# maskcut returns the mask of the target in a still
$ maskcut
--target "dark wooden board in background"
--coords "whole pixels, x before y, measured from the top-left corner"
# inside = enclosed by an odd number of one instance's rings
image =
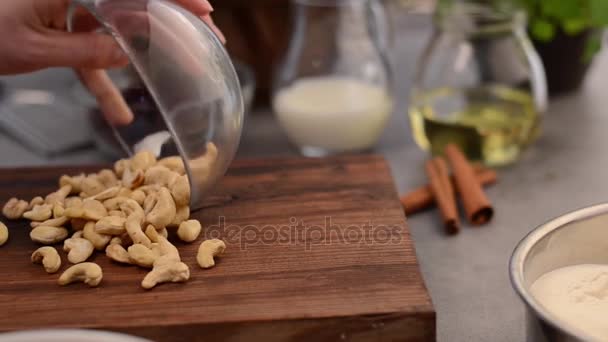
[[[176,243],[184,261],[191,269],[191,280],[184,284],[165,284],[147,292],[139,285],[147,270],[111,263],[101,254],[94,258],[104,269],[104,279],[99,288],[89,288],[81,284],[62,287],[55,284],[59,274],[47,275],[40,265],[30,264],[30,254],[38,247],[28,238],[29,228],[26,221],[7,222],[11,235],[8,243],[0,249],[0,331],[55,327],[106,329],[125,332],[161,341],[231,340],[300,340],[305,341],[374,340],[430,341],[435,339],[435,313],[420,273],[413,245],[388,167],[383,158],[375,156],[355,156],[326,159],[284,159],[237,161],[209,200],[209,207],[192,215],[203,222],[207,235],[219,235],[227,241],[228,249],[215,268],[204,271],[197,266],[195,256],[200,240],[190,245]],[[58,176],[94,170],[88,167],[0,170],[0,203],[13,196],[28,199],[54,190]],[[68,266],[62,251],[63,264],[60,272]],[[323,229],[330,217],[332,228]],[[223,216],[224,228],[219,228]]]

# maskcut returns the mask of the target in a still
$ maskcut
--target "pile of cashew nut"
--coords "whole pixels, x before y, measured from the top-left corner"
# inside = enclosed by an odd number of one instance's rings
[[[181,261],[179,251],[168,239],[168,229],[176,229],[177,238],[187,243],[194,243],[199,237],[203,228],[198,220],[190,220],[190,186],[181,157],[170,157],[158,160],[152,153],[143,150],[129,159],[122,159],[115,163],[113,170],[105,169],[95,174],[71,176],[64,175],[59,180],[59,189],[44,197],[37,197],[28,202],[13,197],[4,205],[2,213],[9,220],[28,219],[32,228],[30,235],[31,240],[44,246],[37,249],[31,256],[33,264],[41,264],[48,274],[57,273],[61,267],[61,257],[54,245],[62,243],[67,260],[73,265],[65,270],[58,279],[59,285],[81,282],[93,287],[98,286],[104,276],[100,266],[87,260],[97,251],[102,251],[114,262],[151,269],[141,282],[143,289],[150,289],[161,283],[187,281],[190,276],[189,267]],[[214,257],[221,255],[226,247],[222,240],[214,239],[201,242],[196,259],[201,268],[209,268],[215,265]],[[0,222],[0,247],[8,241],[9,233],[6,225]],[[215,161],[217,150],[213,144],[208,144],[206,157],[209,163]]]

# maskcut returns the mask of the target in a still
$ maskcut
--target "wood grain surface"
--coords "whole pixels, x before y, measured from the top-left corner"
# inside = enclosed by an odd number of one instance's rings
[[[10,239],[0,250],[0,331],[55,327],[103,329],[126,332],[159,341],[260,340],[326,341],[347,340],[432,341],[435,337],[435,313],[420,273],[411,239],[387,164],[379,156],[354,156],[326,159],[291,159],[247,160],[235,162],[214,193],[209,198],[207,208],[192,214],[204,224],[206,237],[221,237],[229,247],[214,269],[202,270],[196,265],[195,256],[199,244],[205,237],[190,245],[177,243],[184,262],[191,267],[191,280],[184,284],[165,284],[146,292],[139,285],[147,270],[112,263],[102,254],[93,258],[104,269],[104,279],[99,288],[89,288],[80,283],[61,288],[56,283],[59,273],[50,276],[38,265],[31,264],[29,258],[37,247],[29,238],[29,225],[24,221],[5,221],[10,229]],[[67,168],[0,170],[0,203],[15,195],[25,199],[53,191],[60,175],[91,171],[96,168]],[[63,264],[60,272],[68,266],[62,251]]]

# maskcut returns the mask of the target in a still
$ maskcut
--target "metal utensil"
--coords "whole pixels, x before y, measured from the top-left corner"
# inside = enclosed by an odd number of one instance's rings
[[[540,226],[528,234],[516,247],[510,261],[510,276],[513,287],[526,305],[527,311],[527,341],[553,341],[557,342],[568,341],[594,341],[588,334],[575,326],[570,325],[560,320],[554,315],[546,310],[530,293],[530,287],[539,277],[548,272],[563,267],[581,264],[608,264],[608,204],[602,204],[578,210],[559,217]]]

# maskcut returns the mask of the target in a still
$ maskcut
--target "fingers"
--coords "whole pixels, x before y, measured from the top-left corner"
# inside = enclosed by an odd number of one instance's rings
[[[210,3],[206,0],[174,0],[174,1],[190,11],[195,14],[201,17],[207,15],[213,11],[213,8]]]
[[[45,44],[44,51],[45,55],[43,60],[50,66],[63,66],[81,69],[97,69],[114,68],[128,64],[128,59],[123,51],[112,37],[108,35],[96,33],[70,33],[57,31],[53,31],[44,37]]]
[[[212,15],[206,15],[201,18],[212,30],[218,37],[224,45],[225,43],[226,45],[226,39],[224,35],[220,29],[216,26],[211,16]]]
[[[132,112],[119,91],[105,71],[101,70],[76,70],[83,84],[97,100],[99,106],[104,116],[110,124],[117,125],[127,125],[132,121],[134,117]]]
[[[220,29],[216,26],[211,17],[210,13],[213,12],[213,8],[210,3],[206,0],[175,0],[175,2],[179,4],[193,13],[201,17],[201,18],[213,31],[224,44],[226,43],[226,39]]]

